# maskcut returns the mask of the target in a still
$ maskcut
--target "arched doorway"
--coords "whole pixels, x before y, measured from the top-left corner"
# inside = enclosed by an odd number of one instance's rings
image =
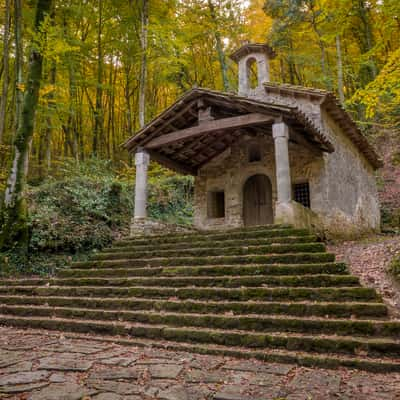
[[[273,222],[272,193],[272,187],[269,179],[266,175],[257,174],[248,178],[243,187],[243,217],[245,226],[250,226],[272,224]]]

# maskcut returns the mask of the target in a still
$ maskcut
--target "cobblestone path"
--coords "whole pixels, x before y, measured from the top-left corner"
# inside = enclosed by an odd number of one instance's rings
[[[223,357],[176,352],[150,348],[123,346],[110,342],[70,337],[47,331],[17,329],[0,327],[0,399],[49,400],[153,400],[259,400],[281,399],[290,400],[327,400],[331,399],[400,400],[400,373],[375,374],[349,369],[329,370],[305,368],[287,364],[271,364],[253,360],[241,360]]]

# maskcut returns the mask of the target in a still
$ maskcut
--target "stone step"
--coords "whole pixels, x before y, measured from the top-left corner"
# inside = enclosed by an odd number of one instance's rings
[[[308,243],[317,242],[317,237],[314,235],[309,235],[307,236],[289,236],[270,238],[231,239],[223,240],[203,240],[195,241],[191,238],[186,241],[173,242],[164,244],[153,244],[150,238],[146,244],[133,245],[130,241],[118,241],[113,243],[113,247],[105,248],[104,252],[118,252],[124,250],[138,251],[155,250],[184,249],[188,248],[221,247],[250,246],[280,244],[301,243]]]
[[[221,256],[205,257],[207,256],[189,257],[184,256],[178,257],[150,258],[144,258],[132,260],[128,259],[107,260],[97,261],[93,260],[81,262],[74,262],[72,265],[73,268],[93,268],[98,267],[105,268],[119,266],[127,267],[131,266],[135,267],[180,266],[209,265],[254,264],[288,264],[321,263],[332,262],[336,260],[333,254],[322,252],[324,253],[291,253],[275,255],[243,255]]]
[[[172,327],[165,325],[154,325],[126,322],[71,319],[63,318],[29,317],[22,317],[1,314],[0,323],[19,327],[42,328],[85,333],[89,332],[113,335],[119,335],[138,338],[143,338],[190,343],[245,347],[250,350],[257,349],[281,349],[293,351],[303,351],[322,354],[337,355],[343,354],[355,356],[366,356],[378,359],[383,356],[396,357],[396,362],[400,362],[400,341],[383,337],[367,338],[342,335],[315,335],[281,332],[270,333],[250,332],[241,330],[211,329],[195,327]]]
[[[235,301],[211,301],[159,299],[146,299],[134,297],[116,298],[86,297],[35,296],[14,296],[0,295],[0,303],[10,305],[32,305],[56,307],[73,307],[99,309],[149,311],[218,314],[251,314],[260,315],[264,314],[277,315],[310,316],[345,318],[362,318],[385,319],[388,315],[388,310],[385,304],[381,303],[343,302],[284,302],[250,301],[241,302]]]
[[[348,271],[345,263],[323,263],[321,264],[268,264],[260,265],[256,264],[252,265],[217,265],[191,266],[165,267],[141,267],[137,268],[131,267],[126,268],[120,267],[107,268],[61,269],[58,273],[58,277],[72,277],[76,278],[83,277],[120,277],[151,276],[187,276],[196,277],[201,276],[238,275],[292,275],[321,274],[348,275]]]
[[[66,332],[65,337],[83,340],[95,340],[128,346],[158,348],[173,351],[183,351],[191,353],[208,354],[245,359],[255,359],[271,363],[296,363],[301,366],[313,368],[314,367],[336,369],[340,367],[344,367],[368,371],[378,373],[384,373],[400,371],[400,363],[398,359],[382,356],[378,359],[369,357],[364,355],[358,356],[324,354],[322,357],[319,353],[311,352],[294,351],[278,349],[252,349],[236,346],[236,347],[213,344],[199,344],[170,341],[155,340],[139,338],[117,337],[103,334],[100,336],[93,334],[89,336],[76,333],[70,333]],[[249,364],[245,360],[246,366]]]
[[[257,287],[247,288],[222,288],[200,287],[173,288],[133,286],[131,287],[116,287],[106,286],[102,287],[84,286],[77,287],[59,286],[0,286],[0,294],[19,295],[59,296],[114,297],[168,298],[179,299],[208,300],[226,300],[245,301],[249,300],[272,301],[327,301],[341,302],[348,301],[356,301],[371,302],[381,301],[381,298],[374,289],[361,287],[321,288],[298,287],[292,288],[286,288],[282,287],[274,288]]]
[[[113,260],[126,259],[133,260],[145,258],[181,257],[183,252],[185,257],[192,256],[206,257],[215,256],[222,256],[256,254],[263,254],[261,255],[272,254],[301,253],[320,253],[325,251],[325,245],[322,243],[296,243],[292,244],[279,244],[263,246],[241,246],[216,248],[212,247],[198,248],[188,248],[183,251],[182,249],[164,250],[136,251],[104,252],[98,253],[91,256],[91,260]]]
[[[68,307],[56,307],[27,305],[17,306],[0,304],[0,314],[5,315],[76,319],[104,321],[122,321],[152,325],[161,325],[191,328],[195,327],[216,329],[249,331],[262,333],[271,332],[305,333],[312,334],[335,334],[339,332],[343,336],[353,335],[365,337],[375,336],[387,338],[400,338],[400,321],[355,320],[347,319],[333,319],[313,317],[306,317],[259,315],[223,315],[211,314],[158,312],[154,311],[107,310],[99,309]]]
[[[169,243],[174,243],[182,241],[198,241],[202,240],[206,241],[229,240],[257,238],[272,238],[288,236],[310,236],[310,231],[306,229],[297,229],[286,227],[271,226],[270,228],[264,227],[250,229],[250,228],[234,230],[218,231],[207,231],[185,234],[177,234],[134,237],[125,239],[117,242],[123,244],[146,245],[150,242],[154,244]]]
[[[238,276],[213,276],[209,277],[205,276],[161,277],[138,277],[120,278],[115,273],[112,278],[87,277],[73,278],[35,279],[5,280],[0,281],[0,286],[13,286],[17,285],[24,286],[41,286],[45,285],[66,286],[116,286],[120,287],[129,286],[151,286],[174,287],[202,286],[205,287],[222,287],[231,288],[247,286],[247,287],[268,286],[297,287],[341,287],[360,286],[358,277],[347,275],[319,274],[295,276],[246,275]]]

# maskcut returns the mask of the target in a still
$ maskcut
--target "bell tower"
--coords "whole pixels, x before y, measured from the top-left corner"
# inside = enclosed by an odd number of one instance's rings
[[[270,81],[270,65],[269,61],[275,57],[275,54],[272,48],[266,44],[251,44],[249,43],[244,45],[234,52],[230,57],[234,61],[238,64],[238,79],[239,83],[238,92],[239,96],[250,96],[255,95],[262,87],[262,83]]]

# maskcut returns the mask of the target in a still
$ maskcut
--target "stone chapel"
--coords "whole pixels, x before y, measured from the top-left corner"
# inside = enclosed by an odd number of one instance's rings
[[[124,147],[130,152],[135,153],[136,167],[135,205],[133,224],[142,224],[146,222],[147,184],[147,167],[151,159],[179,173],[195,176],[194,225],[196,229],[207,230],[273,224],[286,224],[309,228],[325,236],[353,236],[380,229],[380,215],[375,173],[381,165],[379,157],[357,126],[332,93],[323,90],[270,82],[270,61],[276,54],[267,44],[246,44],[232,54],[230,58],[238,64],[238,94],[195,88],[191,90],[125,142]]]

